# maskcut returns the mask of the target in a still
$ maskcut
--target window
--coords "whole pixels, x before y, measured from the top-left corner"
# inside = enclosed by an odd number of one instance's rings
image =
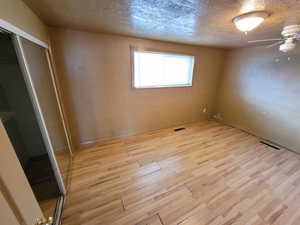
[[[173,87],[192,86],[192,81],[194,62],[194,56],[172,54],[156,52],[139,51],[133,50],[134,63],[134,79],[133,84],[135,88],[146,88],[169,87]]]

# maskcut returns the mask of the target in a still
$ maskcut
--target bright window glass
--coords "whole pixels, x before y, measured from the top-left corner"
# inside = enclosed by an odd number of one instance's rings
[[[194,56],[182,55],[171,54],[155,52],[134,51],[134,88],[146,88],[167,87],[171,87],[192,86],[192,81],[194,62]]]

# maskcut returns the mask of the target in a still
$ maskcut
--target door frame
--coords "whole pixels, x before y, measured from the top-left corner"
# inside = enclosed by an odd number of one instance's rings
[[[11,35],[13,40],[19,63],[22,70],[24,79],[31,98],[38,121],[46,147],[49,158],[56,178],[58,183],[59,188],[62,194],[58,199],[55,210],[54,215],[54,224],[57,225],[61,223],[61,219],[62,211],[65,200],[65,196],[67,191],[64,182],[63,182],[61,173],[55,157],[54,151],[42,112],[38,101],[36,92],[34,88],[29,69],[28,64],[25,57],[23,47],[21,41],[21,37],[26,39],[44,48],[47,59],[48,65],[50,71],[52,83],[53,85],[57,103],[59,108],[60,116],[63,125],[64,131],[67,141],[68,148],[70,155],[70,164],[72,164],[72,155],[73,157],[72,149],[72,145],[70,131],[67,129],[66,124],[65,117],[60,97],[58,93],[56,79],[52,62],[52,57],[49,45],[45,42],[40,40],[32,35],[28,33],[8,22],[0,18],[0,32],[7,33]]]
[[[59,94],[59,89],[57,86],[57,81],[53,66],[53,60],[51,50],[48,43],[42,41],[30,34],[8,22],[0,18],[0,31],[7,33],[12,35],[14,44],[17,54],[19,63],[22,68],[23,75],[35,109],[35,112],[38,118],[40,128],[43,134],[44,141],[46,142],[48,154],[50,158],[61,192],[65,195],[67,191],[67,187],[63,182],[61,173],[54,155],[54,149],[51,142],[50,137],[47,130],[46,125],[37,97],[31,78],[29,69],[28,64],[26,61],[22,44],[20,40],[21,37],[26,39],[44,48],[47,59],[48,65],[50,71],[52,83],[54,89],[56,100],[59,110],[59,112],[63,127],[65,136],[67,140],[67,144],[70,155],[70,164],[72,164],[72,158],[73,154],[72,149],[73,146],[69,129],[68,129],[63,106],[61,102],[61,97]]]
[[[8,31],[8,33],[12,33],[20,36],[37,44],[47,49],[49,48],[49,46],[46,42],[42,41],[30,34],[17,27],[10,23],[2,19],[0,19],[0,29],[6,31]]]

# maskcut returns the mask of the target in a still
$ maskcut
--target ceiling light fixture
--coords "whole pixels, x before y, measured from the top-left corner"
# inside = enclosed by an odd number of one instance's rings
[[[268,12],[264,11],[253,11],[251,12],[245,13],[240,15],[233,18],[232,21],[235,25],[240,31],[247,32],[252,30],[259,26],[264,20],[266,18],[270,15]]]

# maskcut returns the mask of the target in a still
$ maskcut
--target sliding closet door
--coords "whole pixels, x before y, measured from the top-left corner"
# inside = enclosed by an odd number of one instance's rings
[[[52,75],[50,70],[47,56],[46,49],[34,43],[20,37],[19,40],[27,68],[36,97],[38,101],[38,107],[40,110],[44,121],[48,137],[50,138],[50,147],[52,148],[55,155],[55,158],[58,165],[63,178],[64,186],[67,187],[68,175],[71,157],[66,135],[62,121],[62,118],[59,109],[55,91],[52,79]]]

